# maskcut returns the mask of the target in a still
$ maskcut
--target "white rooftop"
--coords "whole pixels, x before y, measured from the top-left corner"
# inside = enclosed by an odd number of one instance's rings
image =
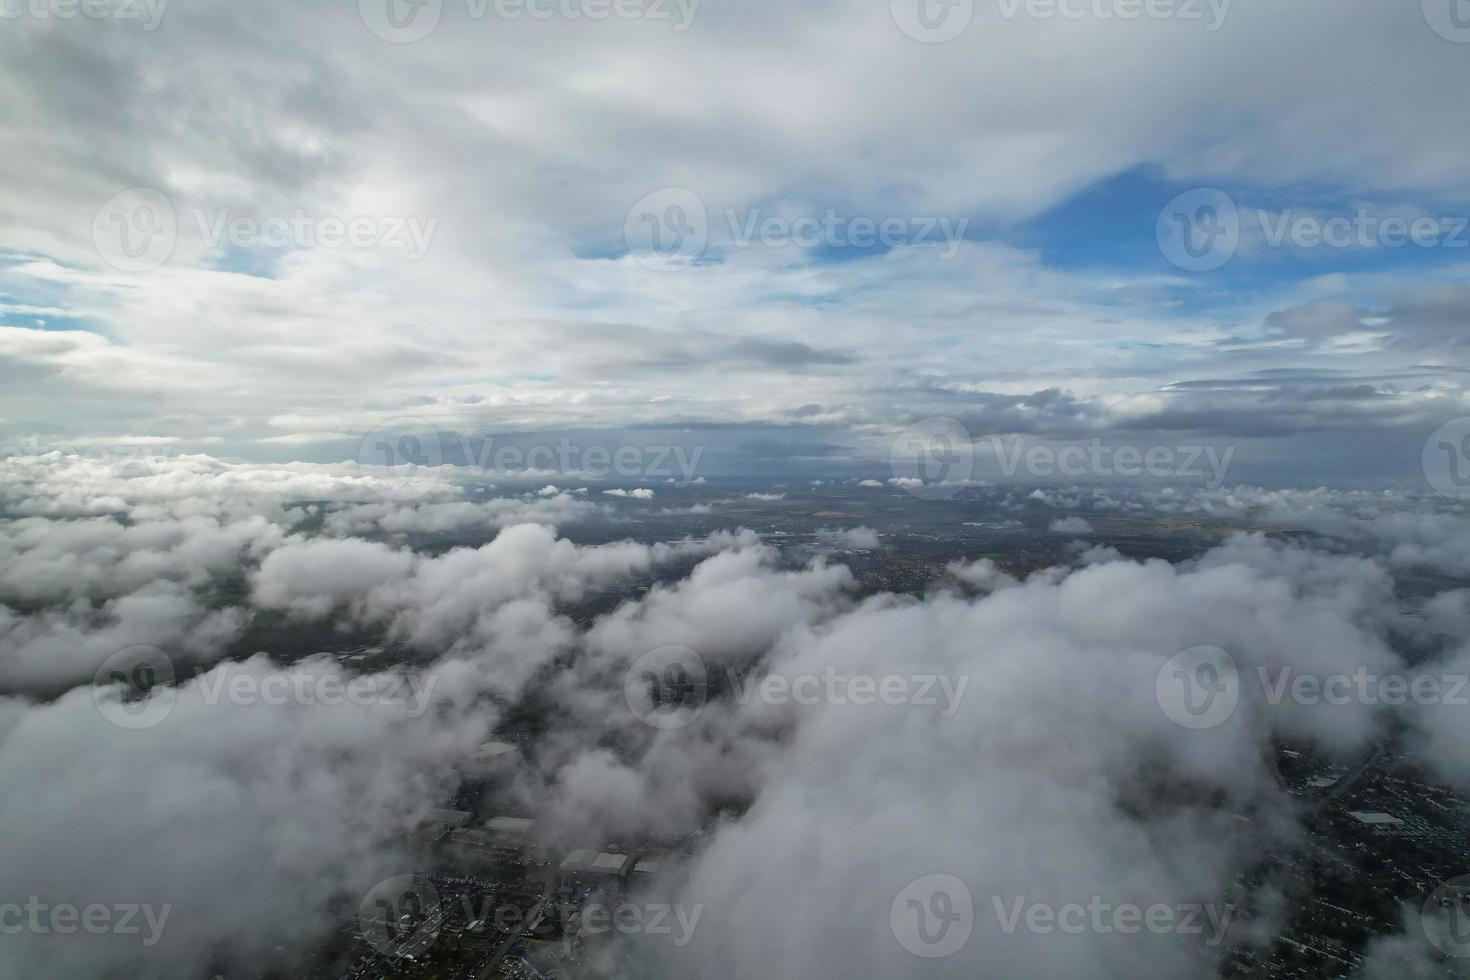
[[[1369,825],[1393,825],[1402,824],[1403,821],[1387,813],[1373,812],[1349,811],[1349,815],[1353,817],[1361,823]]]
[[[577,871],[589,868],[596,859],[598,853],[589,849],[578,849],[569,853],[559,866],[562,871]]]
[[[597,856],[592,865],[594,869],[616,873],[620,871],[628,860],[628,855],[603,852]]]

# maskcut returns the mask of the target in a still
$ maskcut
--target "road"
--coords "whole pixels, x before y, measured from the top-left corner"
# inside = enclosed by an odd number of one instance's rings
[[[476,980],[487,980],[498,967],[522,933],[538,918],[551,898],[553,890],[553,881],[548,881],[546,889],[536,905],[532,907],[516,929],[511,931],[505,940],[497,949],[482,971],[477,975]]]
[[[1355,767],[1336,782],[1317,800],[1316,808],[1320,810],[1329,803],[1343,796],[1352,790],[1367,772],[1380,762],[1387,754],[1387,743],[1381,742],[1373,747]]]

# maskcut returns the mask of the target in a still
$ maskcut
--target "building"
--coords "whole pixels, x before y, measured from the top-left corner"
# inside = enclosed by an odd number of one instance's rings
[[[516,768],[520,761],[521,752],[516,746],[505,742],[493,741],[482,744],[471,757],[462,761],[459,767],[461,774],[467,779],[490,780],[509,774]]]

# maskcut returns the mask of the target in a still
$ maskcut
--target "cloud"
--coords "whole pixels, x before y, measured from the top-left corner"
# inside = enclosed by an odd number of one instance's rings
[[[603,491],[604,495],[641,500],[651,500],[655,495],[655,491],[647,488],[637,488],[630,490],[616,488]]]
[[[460,532],[477,529],[490,529],[529,523],[560,525],[588,519],[605,513],[604,509],[559,491],[556,495],[538,494],[536,499],[498,498],[482,501],[461,501],[403,506],[389,503],[350,505],[334,510],[326,517],[325,528],[332,533],[350,535],[376,530],[394,534]]]
[[[37,936],[9,948],[7,964],[32,973],[44,959],[79,977],[105,976],[122,962],[141,975],[180,975],[219,954],[292,965],[330,926],[328,899],[357,900],[374,881],[402,871],[402,835],[452,786],[452,765],[494,731],[500,703],[540,703],[546,723],[513,776],[515,798],[557,840],[578,845],[705,832],[684,868],[666,883],[669,898],[704,904],[707,923],[684,952],[637,944],[629,951],[644,972],[742,977],[774,972],[962,976],[997,967],[1009,974],[1167,976],[1208,974],[1215,950],[1182,937],[1040,936],[1003,930],[993,902],[1221,902],[1244,866],[1300,843],[1296,811],[1266,762],[1275,740],[1309,743],[1330,758],[1349,760],[1394,727],[1446,782],[1470,785],[1459,713],[1362,704],[1273,704],[1257,684],[1242,682],[1235,710],[1213,730],[1181,729],[1160,705],[1156,678],[1177,652],[1207,644],[1229,652],[1243,681],[1287,669],[1314,675],[1405,670],[1390,637],[1412,635],[1437,673],[1465,672],[1466,596],[1452,589],[1405,606],[1395,573],[1427,566],[1420,548],[1439,540],[1447,563],[1463,530],[1453,507],[1432,510],[1416,498],[1358,492],[1065,487],[1040,502],[1019,489],[985,488],[989,501],[1039,507],[1063,499],[1088,513],[1148,510],[1309,527],[1317,537],[1236,534],[1190,562],[1132,561],[1111,550],[1020,578],[987,559],[956,563],[922,596],[865,593],[848,567],[818,558],[802,566],[746,530],[668,543],[574,544],[541,522],[504,526],[487,544],[439,552],[358,537],[332,517],[350,515],[377,534],[396,516],[424,525],[467,502],[481,520],[505,507],[565,507],[569,495],[397,504],[339,500],[310,506],[267,493],[257,514],[235,520],[219,498],[236,492],[226,480],[187,517],[165,516],[167,494],[134,505],[142,487],[114,479],[94,486],[150,517],[23,517],[0,523],[11,606],[0,613],[0,677],[23,698],[0,698],[0,774],[6,779],[0,861],[18,888],[62,900],[173,903],[163,947],[145,957],[108,942],[57,945]],[[235,644],[249,617],[283,615],[329,624],[346,636],[385,635],[436,680],[434,708],[420,716],[378,705],[243,705],[209,700],[231,676],[344,673],[331,658],[313,657],[287,668],[262,654],[241,660]],[[100,659],[135,642],[163,647],[182,667],[174,711],[157,728],[125,733],[107,724],[88,685]],[[890,907],[905,885],[937,872],[959,877],[975,898],[975,933],[954,958],[920,962],[894,936]],[[671,645],[695,652],[716,693],[683,729],[655,730],[633,715],[623,683],[640,657]],[[792,702],[757,695],[754,682],[829,677],[933,680],[938,703]],[[864,527],[824,533],[823,545],[869,549],[881,539]],[[637,584],[619,603],[576,618],[569,612],[595,595]],[[223,605],[212,590],[242,578],[248,588]]]
[[[1155,698],[1155,677],[1170,655],[1206,639],[1237,652],[1243,673],[1260,664],[1291,663],[1306,670],[1360,663],[1383,668],[1398,662],[1374,633],[1353,621],[1384,614],[1390,604],[1381,570],[1355,560],[1313,555],[1243,537],[1191,568],[1121,562],[1014,584],[974,600],[941,593],[921,602],[872,600],[818,624],[789,628],[764,657],[764,669],[790,678],[831,669],[872,676],[927,674],[970,681],[953,716],[910,704],[865,708],[833,703],[780,708],[754,703],[743,711],[754,730],[791,730],[743,818],[723,826],[694,863],[677,899],[701,903],[721,928],[703,933],[682,953],[649,948],[667,967],[698,967],[708,976],[750,977],[774,969],[811,973],[971,976],[981,965],[1015,975],[1167,976],[1209,972],[1211,949],[1180,937],[1043,936],[1003,931],[992,902],[1086,903],[1091,895],[1142,905],[1216,901],[1257,848],[1290,846],[1294,810],[1264,763],[1272,731],[1312,739],[1347,758],[1381,730],[1370,708],[1302,712],[1249,695],[1229,721],[1213,731],[1185,733],[1163,715]],[[975,935],[949,960],[921,962],[890,931],[890,904],[910,882],[935,873],[953,874],[969,886],[975,902]],[[830,848],[845,859],[815,864],[800,857]],[[1200,810],[1196,794],[1220,794],[1223,806]],[[806,902],[785,899],[800,877]],[[1242,837],[1237,816],[1248,816],[1252,831]],[[700,741],[686,729],[683,745]]]
[[[53,694],[90,681],[110,656],[133,646],[167,646],[182,658],[210,662],[222,656],[248,623],[250,611],[235,607],[210,610],[197,601],[189,591],[170,583],[159,583],[104,602],[95,609],[82,601],[28,615],[0,604],[0,692]]]
[[[170,715],[155,728],[120,731],[100,714],[89,690],[78,689],[45,706],[1,700],[0,777],[9,789],[0,807],[7,828],[0,857],[16,896],[38,896],[49,905],[147,905],[164,917],[157,944],[144,948],[143,936],[26,933],[10,937],[0,961],[15,975],[109,976],[121,969],[149,979],[201,974],[225,960],[287,966],[332,927],[328,901],[358,902],[372,884],[410,868],[405,836],[451,782],[450,766],[473,749],[491,715],[448,711],[411,720],[404,709],[383,704],[323,706],[210,703],[206,685],[245,675],[259,681],[276,669],[262,656],[182,685]]]
[[[1466,412],[1458,333],[1466,301],[1452,249],[1350,256],[1349,273],[1297,251],[1247,246],[1206,288],[1163,263],[1151,233],[1163,203],[1190,186],[1228,186],[1246,222],[1313,187],[1311,209],[1452,215],[1466,137],[1437,125],[1443,110],[1402,71],[1325,86],[1290,52],[1311,49],[1323,23],[1335,23],[1343,58],[1414,67],[1458,92],[1468,70],[1416,10],[1337,10],[1328,0],[1306,0],[1289,11],[1232,9],[1219,32],[1147,21],[1071,36],[1063,23],[984,12],[943,50],[905,36],[886,9],[804,11],[762,0],[732,16],[703,9],[687,32],[632,30],[649,24],[575,24],[554,43],[529,21],[492,23],[457,10],[417,45],[390,46],[364,27],[358,10],[264,2],[250,19],[222,0],[206,0],[154,30],[84,34],[61,18],[26,18],[0,42],[19,120],[50,120],[0,137],[0,148],[39,155],[40,165],[7,186],[0,381],[8,392],[0,445],[43,448],[147,444],[263,461],[293,455],[330,463],[353,457],[364,435],[396,416],[420,417],[447,433],[524,433],[653,425],[746,427],[734,444],[771,442],[784,466],[808,468],[845,450],[879,464],[910,421],[956,417],[977,432],[1077,437],[1157,430],[1239,438],[1263,467],[1306,470],[1315,432],[1407,433]],[[165,193],[179,229],[170,262],[144,274],[107,265],[91,235],[100,205],[138,186]],[[295,217],[436,223],[428,251],[210,240],[209,227]],[[972,231],[943,250],[911,242],[877,249],[742,242],[742,226],[829,220],[969,221]],[[635,204],[665,187],[697,193],[708,247],[676,276],[646,266],[624,236]],[[797,102],[784,76],[735,94],[728,85],[734,51],[779,61],[787,38],[821,34],[833,53]],[[1313,393],[1181,387],[1204,379],[1257,385],[1288,356],[1293,370],[1359,378]],[[105,116],[55,79],[89,77],[127,108]],[[569,191],[557,164],[574,132],[592,174]],[[1048,78],[1019,105],[994,94],[1023,68]],[[500,93],[449,114],[423,111],[445,90]],[[1105,197],[1120,216],[1103,231],[1056,217],[1089,212]],[[1114,97],[1093,113],[1077,113],[1074,94],[1100,81]],[[237,120],[209,120],[196,106],[226,98],[243,107]],[[162,53],[179,76],[145,80],[133,68]],[[670,125],[650,133],[646,106],[665,105]],[[1243,52],[1271,54],[1267,71],[1246,72]],[[1383,457],[1374,468],[1412,477],[1412,464]],[[944,77],[950,97],[936,108],[926,81]],[[404,333],[409,321],[437,323],[434,339]],[[88,147],[110,146],[110,166],[98,169]],[[496,182],[481,180],[486,154],[500,160]],[[581,74],[589,63],[610,66],[589,88]],[[1296,454],[1254,442],[1295,437]],[[425,57],[450,81],[424,80]],[[53,504],[106,507],[98,496]],[[1184,81],[1161,90],[1159,72]]]
[[[865,525],[853,528],[836,530],[824,528],[816,530],[816,539],[819,545],[835,548],[862,549],[877,549],[880,545],[879,534]]]

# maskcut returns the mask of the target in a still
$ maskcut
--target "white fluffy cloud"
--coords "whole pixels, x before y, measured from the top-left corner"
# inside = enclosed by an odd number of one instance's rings
[[[433,554],[335,529],[315,534],[308,520],[377,505],[329,502],[314,516],[287,499],[233,522],[220,507],[188,517],[22,517],[0,524],[7,594],[28,605],[0,612],[0,659],[7,687],[50,700],[0,699],[0,774],[6,786],[0,866],[16,887],[58,901],[173,904],[164,944],[146,955],[105,941],[60,946],[34,935],[1,954],[24,973],[59,956],[70,976],[101,977],[122,961],[141,976],[176,976],[222,951],[289,959],[329,926],[323,906],[402,869],[396,841],[448,787],[451,767],[494,730],[500,703],[534,692],[549,721],[514,780],[520,801],[555,839],[576,843],[711,831],[671,886],[680,901],[703,904],[706,925],[684,951],[635,946],[651,969],[727,978],[776,974],[962,976],[998,966],[1009,975],[1169,976],[1208,974],[1216,949],[1182,936],[1041,936],[1003,930],[994,903],[1186,903],[1231,901],[1237,873],[1267,849],[1297,845],[1296,815],[1267,762],[1275,740],[1303,743],[1344,761],[1400,724],[1423,759],[1453,785],[1470,785],[1463,719],[1454,711],[1270,701],[1257,673],[1389,673],[1406,667],[1390,636],[1411,635],[1433,653],[1433,670],[1468,671],[1462,639],[1470,608],[1461,589],[1407,604],[1397,587],[1404,522],[1356,516],[1362,498],[1314,496],[1326,538],[1289,541],[1238,533],[1191,562],[1131,561],[1116,553],[1017,579],[987,560],[955,564],[926,596],[858,595],[849,569],[820,557],[800,566],[747,530],[660,544],[575,545],[541,523],[505,526],[488,544]],[[420,714],[378,705],[236,704],[207,696],[234,675],[258,679],[283,670],[339,675],[343,669],[321,656],[285,669],[263,654],[183,680],[165,723],[138,733],[109,726],[86,686],[100,659],[135,643],[162,647],[184,667],[223,655],[249,615],[262,613],[330,620],[350,630],[382,628],[417,649],[434,679],[433,710]],[[890,905],[908,883],[934,873],[956,876],[971,890],[977,917],[970,943],[947,961],[917,960],[890,931]],[[1157,676],[1175,653],[1205,644],[1227,650],[1240,670],[1240,703],[1216,729],[1180,728],[1158,701]],[[707,669],[715,696],[683,729],[655,730],[634,716],[623,686],[631,666],[652,650],[689,649]],[[940,703],[773,700],[747,684],[828,676],[930,683]],[[595,616],[574,620],[568,606],[636,581],[651,582]],[[1056,495],[1077,508],[1127,509],[1128,499],[1075,489]],[[225,607],[209,591],[221,577],[245,578],[249,589]],[[1265,513],[1261,495],[1237,489],[1239,513]],[[439,506],[411,504],[360,512],[380,517]],[[507,498],[513,506],[558,505],[559,496]],[[1417,513],[1407,502],[1381,498],[1381,513]]]
[[[333,924],[326,902],[344,899],[354,906],[373,884],[406,869],[405,836],[450,783],[450,767],[475,747],[492,716],[472,713],[410,717],[406,707],[237,704],[207,697],[207,685],[243,675],[259,680],[280,669],[261,656],[182,685],[167,720],[150,730],[120,731],[103,718],[86,688],[41,707],[0,699],[0,781],[7,787],[0,809],[7,831],[0,845],[0,864],[13,896],[36,896],[49,905],[148,905],[162,921],[157,943],[143,947],[143,935],[9,935],[0,962],[10,976],[109,977],[121,971],[157,979],[206,973],[218,954],[287,965]]]

